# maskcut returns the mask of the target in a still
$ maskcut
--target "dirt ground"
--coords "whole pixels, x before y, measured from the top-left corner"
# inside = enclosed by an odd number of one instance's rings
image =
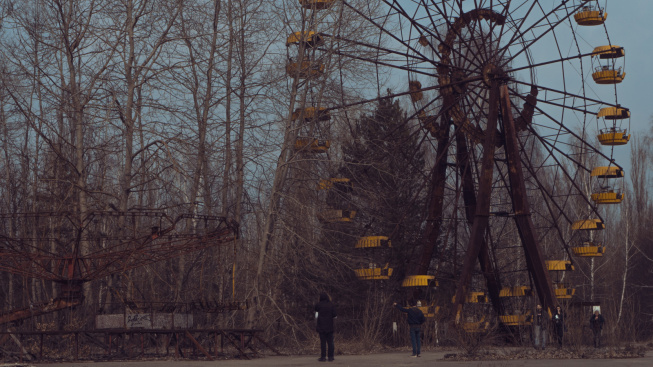
[[[64,366],[83,367],[238,367],[287,366],[291,367],[310,366],[340,366],[363,367],[390,366],[396,367],[413,366],[452,366],[505,367],[519,367],[523,366],[534,367],[546,366],[571,367],[592,367],[653,366],[653,351],[649,351],[644,358],[620,359],[532,359],[481,361],[472,361],[466,362],[443,360],[445,354],[453,353],[449,351],[424,352],[420,358],[409,358],[410,352],[405,353],[383,353],[364,355],[351,355],[337,356],[334,362],[317,362],[317,356],[271,356],[250,360],[228,360],[206,361],[171,360],[116,362],[45,363],[32,365],[38,367],[60,367]]]

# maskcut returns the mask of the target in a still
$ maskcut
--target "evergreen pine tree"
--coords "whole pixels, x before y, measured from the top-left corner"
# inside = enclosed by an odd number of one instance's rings
[[[418,128],[406,119],[406,114],[399,105],[399,101],[387,98],[380,100],[376,111],[357,120],[351,130],[352,134],[351,139],[343,144],[344,165],[340,171],[341,175],[352,179],[354,186],[352,199],[358,211],[355,223],[355,229],[358,237],[383,235],[390,237],[393,247],[392,261],[388,260],[395,269],[396,278],[402,277],[407,270],[408,260],[417,261],[419,240],[421,235],[421,219],[424,211],[425,179],[424,173],[425,161],[425,152],[420,143],[421,135]]]

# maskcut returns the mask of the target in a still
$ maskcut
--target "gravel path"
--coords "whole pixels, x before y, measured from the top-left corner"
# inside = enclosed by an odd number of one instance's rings
[[[520,366],[537,367],[543,366],[574,367],[590,367],[653,366],[653,352],[648,352],[644,358],[620,359],[529,359],[482,361],[443,361],[444,355],[452,352],[439,351],[437,352],[426,352],[419,358],[409,358],[409,352],[403,353],[383,353],[364,355],[358,355],[336,356],[335,362],[317,362],[317,356],[272,356],[250,360],[191,361],[183,360],[136,361],[124,362],[104,362],[54,363],[33,364],[37,367],[59,367],[63,366],[82,367],[197,367],[241,367],[286,366],[290,367],[315,366],[333,367],[337,366],[366,367],[389,366],[397,367],[412,366],[452,366],[503,367],[516,367]]]

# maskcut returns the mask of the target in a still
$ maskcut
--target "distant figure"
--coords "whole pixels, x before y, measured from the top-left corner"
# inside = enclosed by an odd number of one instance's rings
[[[421,326],[425,321],[425,317],[422,311],[417,307],[421,307],[421,302],[417,301],[413,307],[409,308],[404,308],[396,303],[393,303],[393,306],[395,306],[401,311],[407,314],[407,322],[410,327],[410,334],[413,353],[410,357],[421,357],[421,340],[420,338]]]
[[[594,348],[600,348],[600,341],[603,325],[605,321],[603,317],[597,309],[590,319],[590,326],[594,335]]]
[[[560,306],[557,306],[553,316],[554,330],[558,343],[559,347],[562,347],[563,342],[564,324],[564,316],[563,311],[562,311]]]
[[[548,320],[546,315],[543,311],[542,306],[538,304],[535,311],[533,323],[534,344],[535,350],[539,349],[543,350],[546,348],[547,338],[547,329],[546,325]]]
[[[329,297],[326,293],[320,293],[319,302],[315,305],[315,309],[317,321],[317,325],[316,330],[319,334],[320,338],[321,352],[321,357],[317,360],[322,362],[326,361],[327,353],[327,345],[328,347],[328,361],[334,361],[334,320],[337,316],[336,309]]]

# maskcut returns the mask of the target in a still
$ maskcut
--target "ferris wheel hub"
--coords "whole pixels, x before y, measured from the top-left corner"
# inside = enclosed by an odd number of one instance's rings
[[[483,81],[488,87],[491,86],[493,80],[497,80],[503,82],[508,79],[506,74],[503,70],[492,63],[488,63],[483,67],[482,72]]]

